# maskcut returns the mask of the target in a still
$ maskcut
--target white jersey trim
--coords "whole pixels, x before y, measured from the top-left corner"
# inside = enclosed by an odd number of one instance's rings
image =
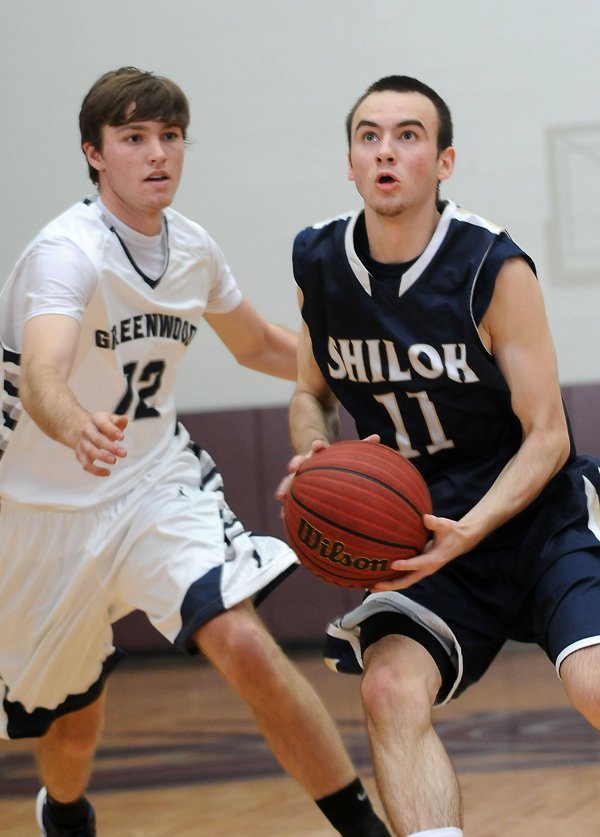
[[[455,220],[484,228],[496,235],[503,233],[503,228],[459,207],[453,201],[446,201],[444,209],[433,235],[424,251],[410,268],[402,275],[399,286],[398,296],[405,294],[420,277],[427,268],[437,253],[445,238],[451,222]],[[357,280],[369,296],[372,296],[370,273],[357,255],[354,244],[354,232],[357,220],[362,211],[343,214],[329,221],[314,225],[314,229],[319,229],[327,224],[337,220],[349,219],[345,234],[345,248],[348,262]]]

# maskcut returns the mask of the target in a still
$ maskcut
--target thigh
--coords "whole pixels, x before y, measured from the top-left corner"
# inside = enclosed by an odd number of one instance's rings
[[[451,697],[456,697],[482,677],[498,654],[506,639],[511,618],[525,594],[516,584],[507,567],[513,556],[497,550],[489,550],[481,548],[456,559],[436,573],[403,592],[410,599],[434,613],[447,625],[452,634],[460,663],[460,678],[451,691]],[[449,679],[445,673],[442,694],[447,690]]]
[[[573,651],[564,658],[560,668],[560,676],[568,696],[574,707],[592,724],[597,728],[600,728],[600,644],[596,644],[579,648]]]
[[[364,649],[382,637],[395,634],[409,637],[421,645],[433,658],[443,680],[436,703],[443,703],[455,697],[480,678],[487,669],[504,643],[507,631],[505,621],[519,594],[505,582],[494,579],[494,560],[488,556],[473,554],[456,560],[433,575],[400,592],[375,593],[368,595],[360,605],[327,630],[331,639],[337,631],[342,642],[351,643],[356,660],[361,659],[354,646],[357,637]],[[330,647],[332,661],[339,652]],[[366,632],[362,637],[363,624]]]
[[[106,580],[110,557],[100,549],[97,539],[99,530],[111,531],[110,515],[104,519],[107,509],[76,512],[56,512],[13,504],[3,500],[0,521],[0,658],[4,696],[4,713],[0,719],[0,734],[16,737],[42,734],[54,716],[81,706],[96,698],[115,652],[110,621],[110,593]]]

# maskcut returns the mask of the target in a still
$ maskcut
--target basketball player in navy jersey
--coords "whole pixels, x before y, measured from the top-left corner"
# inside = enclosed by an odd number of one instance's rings
[[[189,115],[186,97],[172,81],[129,67],[102,75],[85,97],[80,114],[82,148],[99,195],[73,206],[44,228],[22,255],[2,291],[0,325],[4,367],[3,425],[0,431],[0,734],[7,738],[38,737],[37,759],[42,786],[37,802],[38,825],[46,837],[85,837],[96,833],[94,811],[85,794],[102,720],[106,677],[117,658],[110,624],[136,607],[145,611],[156,628],[184,652],[205,654],[248,705],[283,768],[297,779],[341,835],[364,837],[389,834],[371,806],[334,725],[317,695],[283,654],[256,615],[251,602],[295,566],[295,557],[282,541],[247,533],[224,501],[222,481],[209,455],[192,444],[185,428],[177,422],[173,395],[177,366],[204,317],[239,362],[264,373],[292,379],[296,372],[296,336],[263,320],[240,291],[217,245],[203,229],[170,208],[182,171]]]
[[[293,261],[302,310],[298,384],[290,405],[291,438],[297,455],[290,461],[290,471],[337,437],[339,402],[352,414],[360,437],[399,449],[421,471],[431,491],[434,513],[424,517],[432,539],[423,555],[395,562],[398,580],[375,586],[359,607],[329,625],[326,659],[336,670],[363,672],[362,693],[378,786],[394,835],[456,837],[462,834],[461,793],[452,765],[431,724],[431,707],[448,701],[481,677],[507,639],[538,642],[554,665],[573,704],[592,725],[600,726],[600,550],[599,461],[576,456],[561,398],[554,350],[533,262],[502,229],[440,197],[440,184],[451,176],[455,159],[450,111],[433,89],[410,77],[391,76],[374,83],[358,101],[347,118],[349,176],[363,199],[363,209],[301,231],[294,244]],[[278,489],[283,498],[290,477]]]

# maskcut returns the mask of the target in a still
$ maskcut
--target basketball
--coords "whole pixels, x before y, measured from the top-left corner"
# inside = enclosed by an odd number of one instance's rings
[[[390,569],[392,561],[421,554],[428,540],[428,533],[422,521],[423,514],[431,512],[431,500],[427,486],[417,469],[399,452],[383,445],[359,441],[342,441],[333,444],[310,457],[297,469],[284,503],[284,524],[287,539],[302,564],[315,574],[331,584],[346,587],[367,589],[375,583],[397,577],[400,571]]]

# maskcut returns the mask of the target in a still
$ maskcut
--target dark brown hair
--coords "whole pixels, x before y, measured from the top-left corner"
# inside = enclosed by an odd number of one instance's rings
[[[372,84],[359,98],[346,118],[346,128],[348,143],[350,147],[351,139],[352,122],[357,109],[366,98],[373,93],[389,91],[402,93],[411,92],[419,93],[430,99],[436,109],[439,121],[437,142],[439,153],[453,144],[453,128],[450,110],[445,102],[434,90],[418,80],[409,76],[391,75],[382,78]]]
[[[89,143],[100,151],[102,147],[102,129],[103,125],[118,126],[126,125],[133,121],[157,120],[181,128],[185,140],[190,119],[188,102],[186,96],[178,85],[166,78],[132,67],[123,67],[103,74],[93,85],[83,100],[79,116],[79,124],[82,144]],[[88,164],[89,176],[94,184],[98,184],[98,171]]]

